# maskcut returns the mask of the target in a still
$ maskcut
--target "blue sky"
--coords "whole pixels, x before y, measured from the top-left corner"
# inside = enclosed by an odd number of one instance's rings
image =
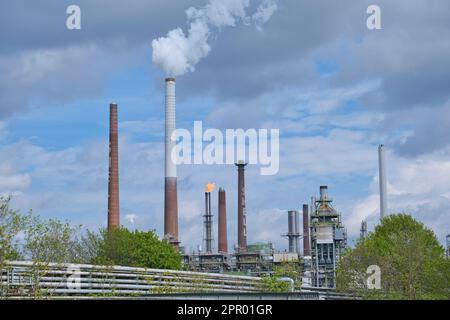
[[[334,2],[280,0],[272,17],[261,29],[242,25],[215,31],[210,43],[211,51],[195,66],[195,70],[177,78],[177,125],[191,130],[194,121],[202,120],[205,128],[279,128],[281,136],[280,173],[274,176],[260,176],[258,167],[249,167],[246,175],[249,241],[274,241],[278,249],[287,249],[287,241],[279,237],[287,228],[287,210],[298,209],[319,191],[319,185],[328,184],[336,208],[341,212],[351,240],[357,238],[361,221],[367,219],[371,230],[378,219],[377,144],[384,143],[387,147],[390,212],[408,212],[434,230],[442,242],[449,231],[449,199],[450,151],[448,139],[450,107],[449,22],[442,16],[450,7],[445,0],[424,6],[421,1],[381,1],[383,30],[369,31],[365,26],[367,1],[353,1],[343,8]],[[65,30],[65,1],[55,4],[50,1],[38,8],[29,8],[24,1],[4,1],[0,9],[2,46],[0,53],[0,193],[14,195],[14,205],[23,211],[31,210],[45,217],[57,217],[95,230],[106,225],[108,122],[109,102],[119,103],[121,220],[129,228],[154,229],[161,235],[163,224],[163,186],[164,72],[152,63],[151,41],[177,27],[187,28],[185,12],[190,6],[203,6],[207,1],[131,1],[128,7],[117,1],[99,1],[95,7],[87,1],[78,0],[84,18],[81,31]],[[232,166],[184,166],[179,166],[180,235],[184,244],[193,247],[202,242],[203,186],[211,181],[227,190],[230,246],[236,242],[236,169]],[[26,20],[33,10],[34,24],[18,26],[17,21]],[[213,194],[213,211],[216,206],[217,194]]]

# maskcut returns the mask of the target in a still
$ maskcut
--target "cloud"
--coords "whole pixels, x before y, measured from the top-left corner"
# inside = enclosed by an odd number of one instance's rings
[[[251,18],[247,15],[246,11],[250,4],[250,0],[209,0],[205,6],[200,8],[191,7],[185,11],[188,19],[189,29],[186,36],[181,28],[177,28],[168,32],[166,37],[162,37],[152,40],[152,47],[153,50],[152,57],[154,63],[163,69],[167,76],[179,76],[195,70],[195,65],[201,60],[207,56],[211,50],[210,42],[210,38],[213,32],[212,28],[220,29],[226,27],[234,27],[239,22],[247,24],[251,21],[259,28],[271,18],[277,7],[273,0],[264,0],[258,7],[256,11]]]
[[[448,223],[447,217],[449,192],[444,178],[448,176],[449,80],[449,2],[444,0],[433,1],[433,5],[409,0],[390,1],[381,0],[383,30],[370,32],[365,28],[366,10],[371,1],[355,1],[345,6],[332,0],[314,1],[277,1],[277,9],[266,0],[261,7],[250,6],[245,15],[238,4],[244,1],[226,2],[234,9],[208,12],[212,29],[235,24],[221,30],[220,38],[213,37],[198,25],[201,38],[189,40],[189,29],[173,33],[186,50],[192,50],[184,40],[204,44],[206,35],[211,52],[204,47],[180,64],[194,66],[199,57],[207,56],[178,82],[179,122],[185,124],[202,117],[208,125],[221,128],[250,127],[281,128],[281,173],[273,177],[260,177],[256,168],[248,167],[246,177],[249,231],[249,241],[273,240],[282,248],[287,243],[278,235],[287,227],[283,212],[298,207],[300,202],[306,202],[321,183],[330,184],[336,207],[341,210],[352,237],[358,236],[361,219],[368,219],[372,227],[377,220],[377,173],[376,144],[385,142],[390,151],[389,170],[390,207],[396,211],[407,211],[434,228],[441,237]],[[66,30],[64,18],[67,1],[41,1],[38,5],[19,0],[0,4],[0,37],[4,40],[0,49],[0,116],[4,119],[20,113],[26,117],[28,109],[45,106],[64,107],[70,102],[98,103],[97,98],[115,95],[125,99],[130,94],[125,88],[157,79],[154,93],[142,92],[148,113],[123,110],[120,171],[122,212],[137,214],[136,227],[144,229],[155,228],[162,234],[163,212],[162,90],[161,73],[151,66],[151,40],[176,26],[184,26],[191,0],[146,1],[133,0],[129,3],[117,0],[79,1],[83,16],[82,31],[75,33]],[[66,217],[95,229],[106,224],[107,141],[90,137],[56,150],[39,144],[23,133],[0,126],[0,169],[0,185],[7,186],[17,195],[15,201],[24,211],[31,208],[48,216]],[[180,233],[183,243],[198,244],[202,242],[203,187],[206,182],[213,181],[227,189],[230,245],[236,241],[236,180],[235,167],[179,166]],[[325,76],[318,66],[323,61],[337,67]],[[265,22],[263,31],[259,33],[245,24]],[[193,21],[203,13],[194,10],[190,13]],[[136,69],[146,78],[129,76]],[[208,2],[196,1],[196,8]]]
[[[138,216],[135,214],[126,214],[125,217],[125,222],[131,224],[135,224],[136,220]]]

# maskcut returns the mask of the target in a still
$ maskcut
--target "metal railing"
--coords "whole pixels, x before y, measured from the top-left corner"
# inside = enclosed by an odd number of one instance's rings
[[[229,275],[214,273],[205,273],[156,269],[138,268],[118,266],[104,266],[81,264],[61,264],[53,263],[37,264],[30,261],[10,261],[5,264],[1,271],[0,296],[38,296],[97,295],[105,296],[110,295],[118,296],[123,295],[131,295],[141,296],[165,293],[175,293],[194,292],[198,293],[233,292],[254,292],[261,291],[261,278],[257,277]]]

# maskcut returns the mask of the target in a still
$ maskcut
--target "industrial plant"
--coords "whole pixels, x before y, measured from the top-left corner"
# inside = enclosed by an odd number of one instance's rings
[[[303,287],[336,288],[336,271],[340,257],[347,246],[347,232],[340,213],[334,208],[332,199],[328,193],[328,186],[324,185],[320,186],[318,196],[312,196],[310,205],[305,203],[300,206],[287,211],[287,232],[279,235],[287,239],[288,251],[277,251],[272,243],[248,243],[248,234],[245,189],[245,169],[248,164],[241,160],[236,161],[237,181],[237,245],[230,251],[228,246],[226,189],[218,187],[217,206],[218,210],[217,215],[211,209],[215,187],[214,183],[208,183],[204,189],[203,236],[203,245],[192,252],[185,252],[184,246],[179,242],[178,223],[177,166],[171,156],[171,151],[176,143],[171,137],[176,129],[176,115],[175,78],[165,78],[165,154],[164,209],[164,238],[179,250],[183,256],[186,269],[199,272],[213,272],[217,273],[238,272],[258,276],[272,274],[275,267],[280,264],[293,264],[301,274]],[[119,181],[118,124],[117,104],[111,103],[110,108],[109,178],[108,191],[108,230],[120,226],[119,199]],[[380,220],[387,214],[386,166],[385,162],[384,145],[378,147],[380,199]],[[367,222],[361,221],[361,237],[367,236]],[[215,216],[217,219],[217,238],[213,229]],[[302,227],[300,223],[300,211],[302,215]]]

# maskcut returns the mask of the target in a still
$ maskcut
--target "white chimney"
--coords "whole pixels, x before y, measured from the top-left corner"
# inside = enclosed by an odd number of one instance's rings
[[[387,214],[387,184],[386,171],[385,156],[384,145],[380,144],[378,149],[379,161],[379,176],[380,198],[380,219],[383,219]]]

